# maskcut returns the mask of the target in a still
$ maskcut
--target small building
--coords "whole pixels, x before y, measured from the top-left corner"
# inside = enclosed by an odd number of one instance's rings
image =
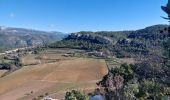
[[[95,51],[91,52],[87,52],[87,55],[92,56],[101,57],[105,57],[105,54],[102,52]]]
[[[45,97],[43,100],[60,100],[58,99],[54,99],[49,97]]]

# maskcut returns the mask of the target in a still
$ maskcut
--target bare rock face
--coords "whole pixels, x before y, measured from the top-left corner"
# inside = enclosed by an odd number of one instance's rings
[[[77,33],[73,33],[71,34],[66,38],[64,39],[68,40],[72,39],[77,40],[88,40],[92,42],[103,44],[111,44],[114,42],[109,38],[104,36],[93,34],[85,34]]]

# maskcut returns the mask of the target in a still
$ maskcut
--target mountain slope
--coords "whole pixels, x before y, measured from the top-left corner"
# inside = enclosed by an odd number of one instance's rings
[[[11,47],[17,47],[28,46],[32,46],[43,45],[50,42],[54,42],[60,40],[65,37],[65,34],[64,34],[60,32],[48,32],[35,30],[29,29],[19,28],[5,27],[1,26],[0,29],[0,46],[1,48],[6,47],[4,48]]]
[[[145,58],[147,54],[149,57],[153,51],[154,50],[158,50],[158,52],[161,56],[163,41],[167,34],[167,25],[153,25],[155,26],[150,26],[143,29],[138,30],[134,31],[111,31],[91,32],[84,32],[86,31],[81,32],[73,33],[61,41],[52,44],[48,47],[54,48],[58,47],[75,48],[90,50],[95,50],[100,51],[104,49],[106,49],[110,51],[114,55],[121,57],[138,57],[139,54],[145,55]]]

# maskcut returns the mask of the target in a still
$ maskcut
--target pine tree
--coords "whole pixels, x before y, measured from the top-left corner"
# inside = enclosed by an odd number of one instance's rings
[[[170,67],[170,23],[168,29],[169,30],[165,29],[164,31],[168,30],[166,31],[168,31],[168,34],[167,34],[165,39],[164,40],[163,47],[164,45],[164,50],[165,50],[163,55],[164,59],[164,64],[166,67]],[[169,21],[170,22],[170,0],[168,0],[168,2],[166,6],[163,6],[161,7],[164,12],[167,13],[168,17],[162,17],[165,19]]]

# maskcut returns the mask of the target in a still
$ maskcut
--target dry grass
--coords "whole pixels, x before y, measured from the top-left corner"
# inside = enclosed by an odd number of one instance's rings
[[[39,63],[39,59],[35,59],[39,56],[37,55],[32,54],[28,55],[22,58],[22,61],[23,65],[28,65],[35,64]]]
[[[133,64],[136,62],[134,58],[122,58],[120,59],[116,59],[118,62],[122,64],[122,63]]]
[[[60,53],[62,54],[57,54],[53,52],[49,51],[51,52],[44,52],[38,55],[34,54],[30,54],[23,57],[22,60],[23,65],[28,65],[26,66],[30,65],[45,64],[46,63],[57,62],[61,60],[65,60],[76,59],[73,57],[67,57],[61,56],[64,54]]]
[[[106,65],[104,61],[102,60],[86,60],[78,59],[76,60],[72,60],[64,61],[60,64],[56,70],[55,70],[50,74],[45,77],[44,80],[52,81],[67,82],[85,82],[94,80],[98,80],[102,78],[101,77],[105,74],[107,70],[105,70],[102,68],[106,66]]]
[[[47,88],[52,87],[56,85],[55,83],[46,82],[36,81],[31,81],[26,83],[25,83],[14,89],[8,92],[3,94],[3,95],[0,96],[1,100],[18,100],[16,99],[21,98],[25,96],[33,96],[34,93],[39,92],[44,89],[49,89]]]

